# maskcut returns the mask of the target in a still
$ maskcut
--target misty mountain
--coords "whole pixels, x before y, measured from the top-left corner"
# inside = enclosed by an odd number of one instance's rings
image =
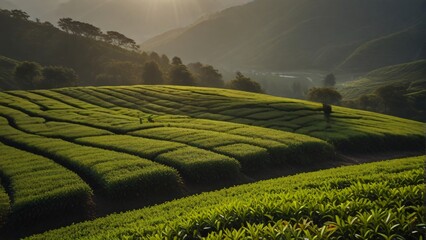
[[[60,1],[52,0],[8,0],[26,11],[32,16],[55,23],[62,17],[70,17],[76,20],[87,22],[95,25],[104,30],[116,30],[140,42],[161,33],[172,29],[186,26],[194,22],[198,19],[206,15],[211,14],[229,7],[245,3],[252,0],[64,0]]]
[[[190,61],[199,61],[211,63],[218,66],[251,69],[282,70],[289,70],[313,68],[330,70],[344,62],[356,50],[367,42],[403,31],[419,23],[422,19],[426,10],[426,0],[403,1],[399,0],[263,0],[257,0],[245,5],[228,9],[212,16],[208,19],[190,27],[159,36],[144,43],[142,48],[146,50],[153,50],[171,55],[178,55]],[[422,57],[418,55],[408,59],[391,61],[394,64]],[[414,49],[420,53],[423,49]]]

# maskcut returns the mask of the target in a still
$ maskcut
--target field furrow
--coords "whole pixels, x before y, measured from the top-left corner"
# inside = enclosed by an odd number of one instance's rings
[[[129,197],[148,197],[147,195],[157,192],[178,192],[180,189],[181,180],[176,170],[133,155],[126,154],[97,148],[84,146],[59,139],[42,137],[37,135],[25,133],[9,126],[7,121],[3,118],[1,122],[1,126],[3,130],[0,134],[0,139],[5,142],[13,146],[27,150],[55,160],[55,161],[79,174],[103,194],[110,198]]]
[[[11,214],[8,220],[9,225],[16,224],[20,229],[24,229],[39,221],[51,221],[63,214],[76,217],[87,216],[92,203],[92,199],[93,193],[89,186],[76,174],[47,158],[8,146],[0,142],[0,176],[3,182],[7,183],[8,192],[10,193],[11,205]]]

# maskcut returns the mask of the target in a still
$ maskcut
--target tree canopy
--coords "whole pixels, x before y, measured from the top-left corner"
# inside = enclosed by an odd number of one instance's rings
[[[77,74],[73,69],[64,67],[52,66],[47,66],[49,67],[44,67],[42,70],[42,74],[43,78],[41,84],[43,88],[57,88],[64,87],[75,86],[78,79],[78,75]]]
[[[245,91],[259,93],[263,93],[263,91],[259,83],[256,82],[245,76],[240,72],[237,72],[236,74],[236,78],[230,82],[227,86],[232,89]]]
[[[177,85],[194,86],[195,84],[195,80],[193,76],[186,66],[182,64],[178,64],[177,66],[176,64],[171,67],[169,74],[170,83],[173,85]]]
[[[42,78],[42,68],[38,63],[25,61],[16,66],[14,73],[14,76],[15,80],[21,88],[27,90],[31,89],[35,89],[35,88],[38,83]]]
[[[309,90],[308,95],[308,99],[312,101],[319,102],[326,104],[336,104],[340,102],[342,98],[341,94],[337,91],[335,89],[329,88],[313,88]]]
[[[163,74],[158,65],[155,61],[151,61],[146,63],[145,63],[143,68],[142,75],[142,80],[144,84],[163,84],[164,82]]]
[[[192,73],[193,73],[196,78],[198,85],[206,87],[215,87],[219,88],[224,87],[224,83],[223,79],[222,74],[218,73],[220,72],[212,66],[210,65],[205,65],[199,62],[195,63],[192,63],[188,65],[188,67]]]

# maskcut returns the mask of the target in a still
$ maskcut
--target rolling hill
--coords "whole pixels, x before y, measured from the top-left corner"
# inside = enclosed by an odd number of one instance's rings
[[[209,189],[246,182],[257,175],[276,169],[301,169],[322,165],[332,166],[336,158],[336,152],[375,152],[385,150],[423,150],[425,138],[422,123],[374,113],[335,107],[330,127],[326,124],[319,104],[315,103],[223,89],[167,86],[126,86],[120,87],[85,87],[44,90],[0,92],[0,151],[5,154],[0,155],[0,219],[4,225],[3,231],[24,235],[32,233],[117,211],[131,209],[187,195],[194,186]],[[66,217],[57,218],[68,212]]]
[[[418,61],[385,67],[375,70],[358,80],[352,81],[344,84],[339,90],[343,95],[345,102],[351,103],[358,103],[354,107],[372,111],[386,113],[392,115],[424,122],[426,119],[425,103],[426,99],[426,60],[420,60]]]
[[[359,47],[338,67],[341,69],[353,72],[367,72],[379,68],[403,63],[412,61],[414,59],[426,59],[426,22],[423,22],[400,32],[395,33],[366,42]]]
[[[420,60],[418,61],[385,67],[372,71],[360,79],[346,83],[344,86],[338,89],[345,99],[355,99],[368,94],[373,94],[378,88],[390,85],[396,85],[405,86],[406,90],[405,94],[412,94],[424,92],[426,88],[426,60]]]
[[[229,69],[239,68],[250,69],[282,70],[309,69],[316,68],[329,70],[337,67],[362,46],[370,42],[405,30],[423,21],[426,5],[424,0],[415,0],[407,2],[396,0],[372,0],[350,1],[328,0],[258,0],[247,4],[225,10],[205,20],[181,30],[178,34],[174,31],[148,41],[142,45],[143,49],[156,51],[172,55],[178,55],[191,61],[200,61],[214,64]],[[394,56],[393,63],[402,63],[408,59],[405,55],[401,60],[398,56]],[[410,56],[410,60],[415,60],[420,56]],[[350,68],[360,68],[355,64]],[[403,42],[395,45],[402,46]],[[400,40],[396,36],[393,40]],[[384,58],[382,55],[376,58]]]
[[[3,35],[0,39],[0,55],[20,61],[34,61],[46,66],[52,65],[73,68],[78,74],[83,81],[81,85],[93,83],[97,75],[105,72],[105,68],[111,63],[116,62],[137,62],[141,64],[146,60],[140,54],[133,52],[99,41],[85,37],[68,34],[49,24],[33,22],[11,17],[6,13],[0,12],[0,31]]]
[[[26,238],[30,240],[43,239],[218,239],[312,239],[318,238],[327,239],[354,239],[358,238],[371,239],[391,238],[396,236],[406,239],[420,239],[424,233],[425,210],[423,206],[424,196],[424,172],[423,165],[424,156],[394,160],[308,173],[251,184],[198,195],[143,209],[114,215],[75,225]]]

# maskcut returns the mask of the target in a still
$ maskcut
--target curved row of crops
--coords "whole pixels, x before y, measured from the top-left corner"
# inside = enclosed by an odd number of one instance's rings
[[[333,108],[331,127],[327,127],[319,104],[300,100],[282,98],[250,93],[219,89],[190,87],[164,86],[133,86],[128,87],[75,88],[55,90],[56,94],[60,94],[106,108],[124,108],[135,109],[152,114],[165,114],[184,115],[198,118],[232,122],[246,124],[304,134],[322,139],[332,143],[340,150],[349,151],[374,151],[382,149],[405,149],[422,148],[424,140],[424,136],[418,132],[422,130],[422,125],[417,122],[369,112],[338,107]],[[363,144],[370,147],[361,149],[358,146]],[[42,91],[36,91],[40,94],[53,96]],[[400,125],[406,125],[402,130]]]
[[[184,194],[187,184],[209,185],[235,182],[243,174],[252,174],[259,170],[288,163],[308,163],[313,161],[332,160],[334,156],[334,150],[332,146],[321,140],[307,136],[240,124],[190,118],[186,116],[163,114],[157,115],[130,107],[120,107],[97,98],[95,94],[76,98],[52,90],[50,91],[16,91],[0,93],[0,144],[6,154],[0,158],[0,176],[6,195],[0,199],[0,223],[6,224],[6,230],[16,223],[20,229],[31,228],[31,222],[40,219],[56,221],[60,214],[69,211],[75,213],[76,217],[67,215],[72,220],[90,216],[96,211],[97,199],[121,205],[125,208],[126,200],[150,201],[164,196],[168,199]],[[91,92],[87,89],[68,89],[72,92],[78,91]],[[134,102],[133,107],[141,103]],[[6,204],[1,208],[3,200]]]
[[[272,168],[305,165],[335,159],[334,146],[313,136],[317,135],[338,145],[346,141],[354,146],[367,137],[376,145],[387,144],[392,137],[402,146],[406,143],[415,148],[423,137],[418,123],[385,116],[380,125],[373,127],[383,115],[340,109],[334,115],[335,119],[331,128],[324,128],[324,122],[316,104],[305,102],[225,90],[193,88],[136,86],[128,87],[73,88],[49,90],[0,92],[0,141],[2,152],[8,153],[0,157],[0,224],[12,225],[19,222],[22,229],[31,228],[31,222],[35,219],[52,219],[54,223],[60,214],[71,210],[79,216],[66,216],[76,221],[96,214],[99,200],[119,205],[126,209],[126,200],[135,200],[148,203],[157,199],[168,199],[185,194],[187,186],[205,186],[231,184],[259,172]],[[322,136],[331,136],[342,129],[348,130],[356,128],[357,135],[327,139]],[[277,129],[305,133],[306,128],[312,129],[305,135],[276,130]],[[353,122],[356,114],[361,114],[358,125]],[[392,127],[397,125],[399,130],[389,134]]]
[[[154,239],[364,239],[424,239],[426,232],[424,200],[424,156],[414,157],[320,171],[260,182],[202,194],[139,210],[118,214],[33,236],[28,239]]]

